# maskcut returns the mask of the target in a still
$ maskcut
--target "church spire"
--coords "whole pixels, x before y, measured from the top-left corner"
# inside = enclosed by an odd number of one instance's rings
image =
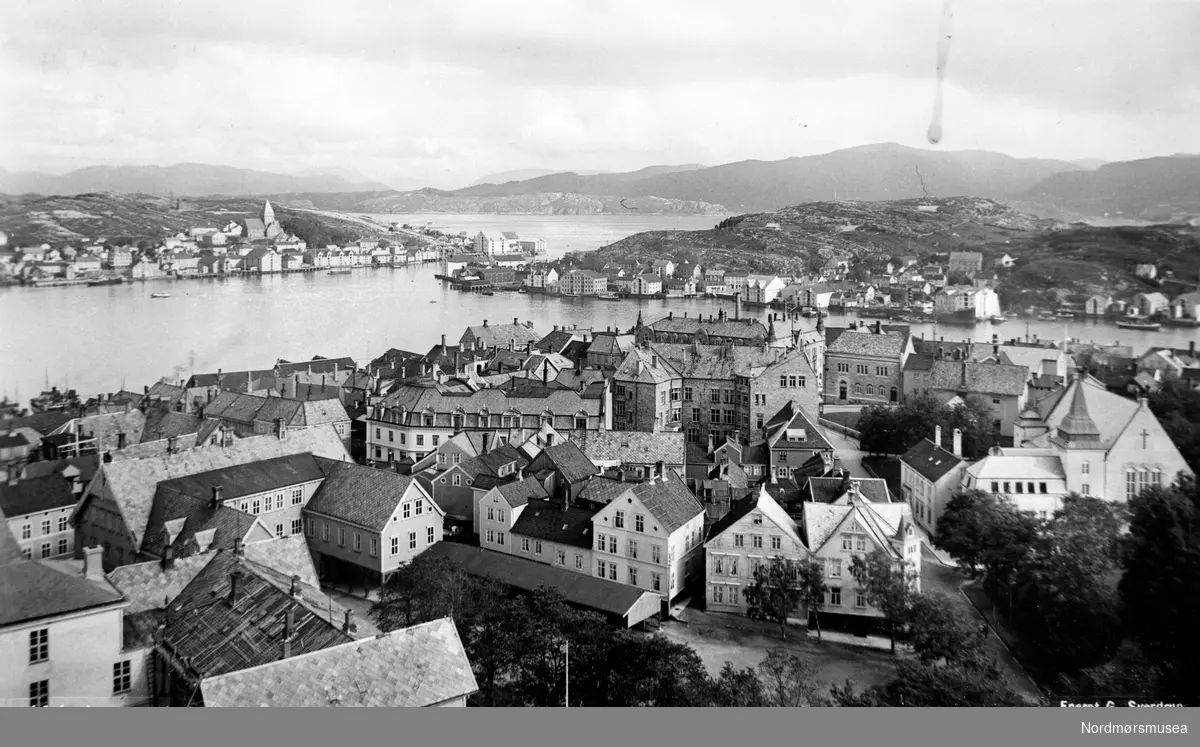
[[[823,314],[818,307],[817,316],[816,331],[820,332],[824,332],[825,327]]]
[[[772,314],[769,320],[768,334],[766,339],[767,343],[775,343],[778,339],[776,333],[774,322],[774,315]]]
[[[265,226],[270,226],[277,221],[276,220],[274,212],[269,200],[265,200],[264,204],[262,220]]]
[[[1089,414],[1083,389],[1085,385],[1082,379],[1077,378],[1075,382],[1069,411],[1059,425],[1057,430],[1059,438],[1068,446],[1099,441],[1100,433],[1095,423]]]

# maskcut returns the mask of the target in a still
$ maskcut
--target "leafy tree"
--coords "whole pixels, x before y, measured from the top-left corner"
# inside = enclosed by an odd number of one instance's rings
[[[1162,389],[1149,397],[1149,406],[1193,472],[1200,473],[1200,390],[1190,388],[1186,383],[1171,379],[1163,385]]]
[[[671,707],[709,706],[712,696],[711,679],[697,653],[687,645],[672,642],[660,635],[649,637],[631,631],[618,631],[613,638],[608,657],[611,667],[608,676],[608,696],[604,705],[618,706]]]
[[[1027,550],[1038,534],[1040,523],[1031,513],[1018,510],[1010,501],[1003,499],[995,502],[988,514],[979,559],[985,570],[985,585],[992,590],[1009,585],[1013,575],[1020,566],[1026,555]]]
[[[747,615],[752,619],[773,621],[779,624],[783,640],[787,641],[787,619],[797,608],[805,594],[798,583],[799,565],[793,560],[776,557],[759,567],[754,574],[754,583],[742,590],[747,604]]]
[[[752,668],[736,670],[730,662],[726,662],[718,676],[713,682],[709,705],[717,707],[763,707],[768,705],[758,673]]]
[[[904,623],[910,610],[914,593],[914,580],[912,572],[897,563],[883,549],[877,549],[868,555],[854,557],[849,567],[850,574],[856,581],[868,605],[876,608],[882,612],[890,630],[891,651],[895,654],[897,627]]]
[[[816,678],[817,670],[812,664],[795,653],[778,647],[769,651],[758,667],[765,704],[776,707],[797,707],[826,705],[828,701],[827,690]]]
[[[897,454],[905,452],[923,439],[933,437],[937,426],[941,426],[944,437],[949,437],[957,427],[963,434],[963,450],[965,455],[978,455],[986,452],[995,442],[995,434],[992,429],[990,407],[977,396],[968,396],[961,405],[950,406],[929,395],[920,395],[908,399],[898,407],[876,406],[864,408],[861,412],[857,427],[861,434],[860,445],[863,450],[873,454]]]
[[[819,621],[819,614],[824,605],[825,596],[828,588],[824,579],[824,569],[821,562],[811,557],[796,564],[796,585],[800,593],[800,601],[810,613],[817,630],[818,641],[822,639]]]
[[[954,495],[948,503],[938,521],[934,543],[975,575],[982,556],[987,534],[997,499],[996,495],[976,489],[965,489]]]
[[[1128,633],[1140,646],[1148,661],[1162,670],[1159,694],[1166,699],[1193,705],[1200,704],[1200,688],[1195,677],[1194,666],[1200,659],[1200,594],[1196,594],[1200,586],[1200,485],[1194,477],[1182,477],[1171,487],[1150,487],[1131,501],[1130,541],[1125,573],[1118,587],[1123,606],[1123,622]]]
[[[988,665],[991,661],[985,649],[986,634],[977,621],[962,614],[942,592],[913,594],[908,621],[910,630],[909,641],[921,662],[932,664],[943,662],[949,665],[979,668]]]
[[[957,666],[937,666],[904,660],[899,666],[895,678],[875,692],[879,705],[894,707],[1011,707],[1028,705],[1024,699],[1007,688],[1002,678],[995,672]]]
[[[421,554],[397,571],[380,590],[380,599],[372,605],[369,615],[384,632],[420,624],[447,616],[461,617],[474,595],[475,581],[458,566]]]
[[[1123,532],[1128,520],[1129,512],[1125,505],[1094,497],[1070,493],[1062,498],[1062,504],[1042,532],[1060,553],[1073,559],[1079,572],[1094,577],[1104,576],[1113,572],[1123,564]]]

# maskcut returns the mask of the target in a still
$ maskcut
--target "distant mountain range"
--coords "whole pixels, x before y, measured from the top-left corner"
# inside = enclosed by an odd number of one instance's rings
[[[327,210],[354,212],[531,213],[536,214],[609,214],[635,211],[641,214],[699,214],[764,212],[807,203],[838,201],[870,202],[967,196],[1007,201],[1028,212],[1063,220],[1097,219],[1164,222],[1200,216],[1200,156],[1180,155],[1113,163],[1087,159],[1076,162],[1020,158],[987,151],[934,151],[887,143],[855,147],[824,154],[771,161],[749,160],[715,166],[694,164],[650,166],[636,171],[615,173],[548,172],[544,169],[525,169],[490,174],[471,186],[456,190],[395,190],[344,169],[317,169],[289,175],[197,164],[162,167],[90,167],[59,176],[0,171],[0,193],[74,194],[103,191],[185,196],[264,196]]]
[[[223,166],[187,163],[164,167],[154,166],[97,166],[81,168],[62,175],[55,175],[33,172],[16,172],[0,169],[0,193],[15,194],[71,195],[106,191],[133,194],[196,196],[239,196],[299,192],[356,192],[391,189],[387,185],[377,182],[350,178],[334,170],[316,170],[302,174],[290,175]]]

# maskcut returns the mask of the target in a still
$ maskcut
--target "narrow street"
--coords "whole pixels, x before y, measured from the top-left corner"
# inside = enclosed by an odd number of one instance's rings
[[[862,458],[863,454],[859,449],[857,442],[831,429],[823,427],[820,430],[834,448],[836,456],[853,477],[870,478],[870,474],[862,467]]]

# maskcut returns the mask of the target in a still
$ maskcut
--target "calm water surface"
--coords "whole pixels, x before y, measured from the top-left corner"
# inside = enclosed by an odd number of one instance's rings
[[[46,381],[88,393],[138,388],[161,377],[208,371],[271,367],[277,358],[302,361],[315,355],[352,357],[364,363],[390,347],[425,352],[445,333],[452,342],[471,324],[533,321],[537,331],[549,332],[553,324],[600,328],[632,326],[640,310],[649,321],[669,312],[712,315],[722,308],[732,312],[733,302],[714,299],[610,302],[503,293],[488,297],[451,291],[435,278],[436,263],[405,268],[355,270],[352,274],[332,276],[323,272],[262,277],[141,283],[122,286],[0,289],[0,394],[26,401],[44,388]],[[406,222],[432,220],[437,227],[458,230],[510,230],[547,239],[554,254],[567,249],[591,249],[636,231],[675,228],[700,228],[717,222],[713,217],[658,217],[637,223],[604,216],[391,216]],[[1139,333],[1092,321],[1071,321],[1065,326],[1072,338],[1129,344],[1139,353],[1151,344],[1185,347],[1199,336],[1194,328]],[[1012,321],[999,326],[962,327],[914,325],[914,333],[986,341],[996,332],[1004,339],[1027,334],[1025,322]],[[1065,325],[1057,322],[1030,322],[1027,331],[1047,339],[1061,339]],[[150,299],[155,291],[171,292],[170,299]],[[742,312],[765,318],[766,311]],[[845,323],[835,316],[830,324]]]

